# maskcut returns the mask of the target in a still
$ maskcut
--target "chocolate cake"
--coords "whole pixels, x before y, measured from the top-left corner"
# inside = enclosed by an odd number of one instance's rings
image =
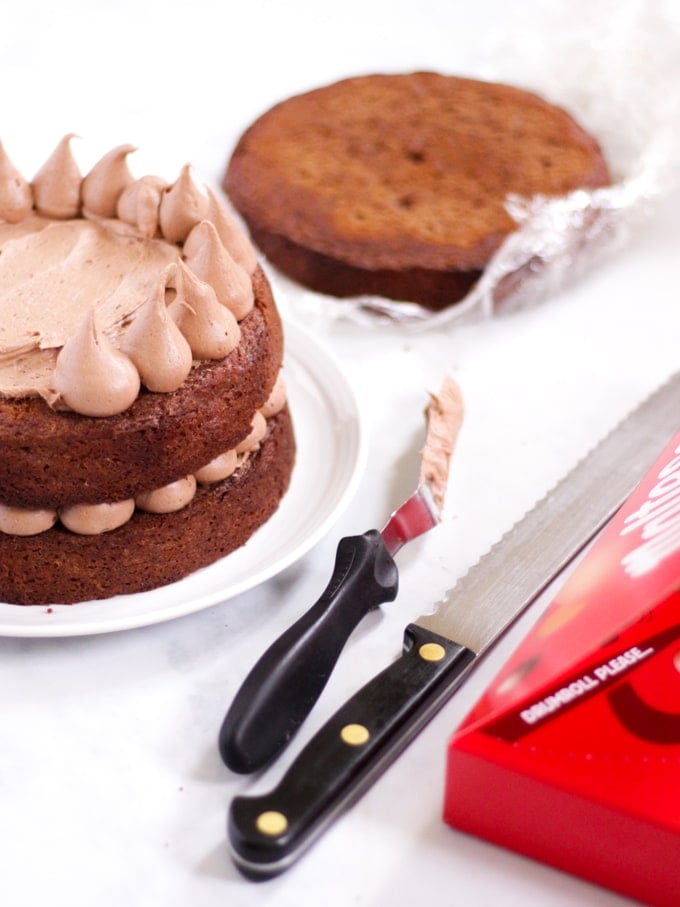
[[[439,309],[464,298],[506,236],[517,228],[506,208],[507,196],[560,196],[579,188],[592,189],[609,183],[608,169],[599,145],[567,112],[532,93],[511,86],[426,72],[362,76],[348,79],[284,100],[262,115],[244,132],[233,152],[224,177],[224,188],[248,225],[252,238],[273,264],[290,277],[315,290],[340,297],[373,294]]]
[[[188,165],[171,186],[156,177],[133,178],[126,165],[131,146],[113,149],[82,179],[66,137],[31,184],[22,178],[0,146],[0,600],[18,604],[69,603],[142,591],[172,582],[240,547],[275,511],[289,484],[296,446],[282,377],[283,335],[278,309],[250,244],[215,194],[195,183]]]

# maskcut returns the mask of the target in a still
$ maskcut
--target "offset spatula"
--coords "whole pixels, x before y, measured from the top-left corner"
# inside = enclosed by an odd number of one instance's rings
[[[341,539],[338,545],[334,570],[330,582],[317,602],[273,643],[254,666],[239,690],[224,720],[219,735],[219,750],[226,765],[235,772],[252,772],[264,766],[280,753],[308,715],[324,688],[347,640],[361,619],[372,609],[397,597],[398,571],[393,558],[403,545],[437,525],[441,516],[450,458],[462,419],[462,403],[458,387],[448,376],[439,394],[433,395],[427,411],[428,431],[422,454],[419,485],[416,491],[394,512],[381,532],[374,530]]]
[[[230,811],[229,836],[234,860],[245,875],[259,880],[283,872],[310,846],[336,816],[360,797],[450,697],[478,659],[562,571],[618,509],[678,429],[680,417],[680,373],[676,374],[587,456],[451,589],[433,611],[428,610],[406,627],[402,654],[343,705],[306,745],[273,791],[259,796],[234,798]]]

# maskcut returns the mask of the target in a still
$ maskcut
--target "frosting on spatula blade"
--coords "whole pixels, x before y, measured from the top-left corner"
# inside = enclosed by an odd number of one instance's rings
[[[420,484],[429,486],[434,501],[440,512],[443,508],[448,481],[450,462],[463,420],[464,412],[463,398],[458,384],[450,375],[446,375],[439,393],[430,395],[430,402],[426,411],[428,426],[426,441],[421,453],[421,461]]]
[[[450,461],[463,420],[463,402],[460,390],[453,378],[447,375],[438,394],[431,394],[426,413],[428,426],[425,444],[421,452],[421,465],[418,489],[393,513],[381,533],[387,549],[392,556],[407,542],[432,528],[440,521],[448,482]]]

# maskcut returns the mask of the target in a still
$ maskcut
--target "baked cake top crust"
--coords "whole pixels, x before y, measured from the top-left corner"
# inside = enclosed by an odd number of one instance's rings
[[[80,174],[66,135],[30,184],[21,176],[0,146],[0,393],[6,400],[39,395],[52,407],[95,417],[109,417],[129,409],[143,388],[155,393],[169,393],[180,388],[200,361],[224,359],[240,342],[240,323],[254,307],[252,276],[257,264],[252,246],[214,194],[194,181],[188,164],[171,186],[157,177],[134,179],[125,162],[133,147],[125,144],[105,155],[83,179]]]
[[[466,271],[483,268],[506,235],[516,227],[504,206],[508,194],[561,196],[576,188],[592,188],[609,183],[608,170],[598,144],[566,112],[529,92],[504,85],[425,72],[393,75],[373,75],[350,78],[285,100],[261,116],[240,138],[229,163],[223,186],[252,229],[280,236],[311,251],[365,270],[421,268]]]

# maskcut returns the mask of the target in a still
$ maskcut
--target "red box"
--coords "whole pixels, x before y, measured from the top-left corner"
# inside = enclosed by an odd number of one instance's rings
[[[613,518],[454,735],[448,749],[444,818],[449,824],[649,904],[680,905],[680,435],[679,431],[618,513]]]

